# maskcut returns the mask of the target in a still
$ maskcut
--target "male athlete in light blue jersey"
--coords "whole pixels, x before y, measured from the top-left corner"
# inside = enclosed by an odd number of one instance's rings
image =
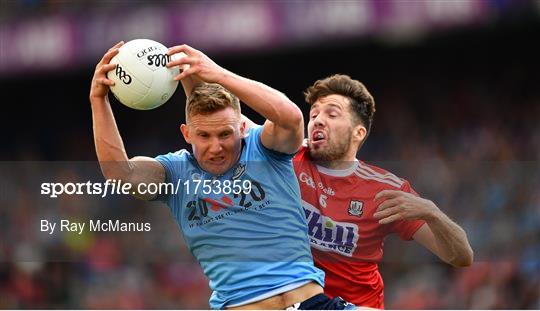
[[[283,309],[289,307],[304,309],[345,309],[351,306],[342,301],[331,300],[323,294],[323,272],[315,267],[310,253],[305,220],[300,203],[299,189],[293,170],[291,158],[301,145],[303,138],[303,120],[301,112],[285,95],[263,84],[241,77],[218,66],[204,54],[186,45],[171,47],[170,55],[182,52],[187,55],[169,63],[168,66],[181,66],[183,72],[175,78],[184,81],[203,81],[199,86],[187,88],[186,123],[181,126],[182,135],[192,147],[193,154],[182,151],[154,158],[142,157],[128,158],[115,122],[107,96],[109,88],[114,83],[105,76],[114,66],[108,62],[119,52],[120,43],[108,51],[97,65],[90,92],[96,148],[102,171],[106,178],[121,180],[136,187],[140,184],[171,182],[179,184],[179,192],[160,198],[166,201],[180,225],[190,249],[202,266],[214,291],[210,300],[211,308],[268,309]],[[267,119],[263,126],[246,132],[238,98]],[[139,193],[140,197],[149,200],[156,199],[156,195]]]
[[[168,182],[187,181],[180,192],[165,198],[182,230],[188,246],[201,265],[210,282],[213,293],[209,303],[212,309],[242,305],[262,300],[312,282],[322,283],[323,275],[313,264],[307,238],[307,227],[299,199],[299,188],[297,183],[287,182],[295,178],[291,163],[292,156],[279,153],[266,148],[261,142],[260,137],[263,127],[257,127],[247,133],[238,162],[227,171],[217,176],[202,169],[195,158],[184,150],[155,158],[165,167]],[[200,93],[207,88],[219,90],[219,85],[206,85],[195,88],[194,93]],[[206,180],[208,187],[203,185]]]

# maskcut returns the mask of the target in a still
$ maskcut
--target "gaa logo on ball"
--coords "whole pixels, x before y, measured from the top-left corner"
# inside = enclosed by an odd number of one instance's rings
[[[146,110],[153,109],[160,106],[170,99],[178,86],[178,82],[173,79],[179,72],[178,67],[168,68],[165,65],[172,59],[167,54],[168,49],[162,44],[152,40],[144,39],[137,39],[128,42],[119,48],[119,53],[111,60],[110,64],[117,64],[116,68],[108,72],[107,77],[115,82],[115,85],[110,88],[115,97],[123,104],[131,108],[141,110]]]

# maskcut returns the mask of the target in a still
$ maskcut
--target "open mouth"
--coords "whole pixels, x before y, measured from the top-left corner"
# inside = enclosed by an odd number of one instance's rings
[[[214,165],[220,165],[224,163],[225,161],[225,157],[221,156],[222,157],[213,157],[209,159],[209,162]]]
[[[326,135],[323,131],[319,130],[315,130],[317,131],[313,131],[311,137],[311,142],[314,144],[319,144],[325,141],[326,141]]]

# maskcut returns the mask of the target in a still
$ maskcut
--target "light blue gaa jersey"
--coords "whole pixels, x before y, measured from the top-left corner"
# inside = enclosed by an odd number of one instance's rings
[[[250,130],[244,142],[239,162],[222,176],[213,176],[200,168],[192,155],[184,150],[155,157],[165,168],[168,183],[179,184],[178,192],[162,198],[169,206],[181,229],[189,249],[200,263],[213,291],[210,301],[210,308],[217,309],[257,301],[298,287],[313,280],[323,286],[324,273],[314,266],[310,250],[305,217],[300,201],[300,190],[292,167],[292,156],[275,152],[264,147],[260,139],[262,126]]]

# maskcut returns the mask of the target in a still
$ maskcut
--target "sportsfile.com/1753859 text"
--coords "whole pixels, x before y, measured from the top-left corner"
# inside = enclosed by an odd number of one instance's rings
[[[207,195],[212,194],[231,194],[250,193],[253,183],[249,180],[204,180],[200,179],[186,180],[178,180],[174,183],[139,183],[134,186],[130,183],[123,182],[120,180],[109,179],[104,182],[79,182],[75,183],[71,182],[64,183],[54,182],[47,182],[41,183],[41,195],[49,196],[49,198],[56,198],[60,195],[97,195],[103,197],[110,195],[134,195],[138,194],[163,195],[175,194],[182,190],[186,194],[203,194]]]

